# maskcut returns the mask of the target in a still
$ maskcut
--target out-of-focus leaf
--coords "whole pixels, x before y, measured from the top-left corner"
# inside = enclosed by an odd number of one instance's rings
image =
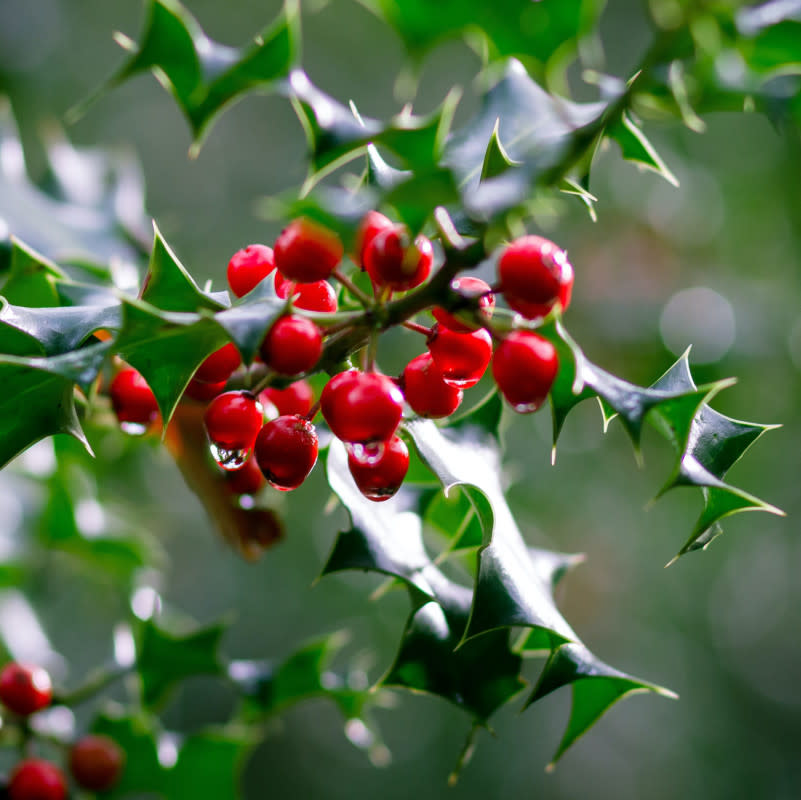
[[[60,305],[56,283],[66,277],[65,273],[54,263],[15,237],[12,243],[10,266],[8,274],[0,290],[0,294],[9,302],[20,306],[42,308]]]
[[[115,342],[115,351],[142,374],[156,397],[162,416],[164,427],[168,423],[191,377],[205,358],[228,341],[227,333],[213,318],[187,313],[164,312],[142,301],[126,300],[123,309],[123,326]]]
[[[136,664],[142,687],[142,700],[145,706],[152,707],[159,705],[175,685],[186,678],[203,675],[220,676],[225,670],[218,653],[220,641],[226,630],[226,624],[216,624],[181,635],[171,633],[162,628],[151,618],[143,623],[140,631]]]
[[[144,29],[138,43],[118,34],[118,42],[132,54],[127,62],[90,100],[133,76],[146,71],[153,71],[158,79],[173,95],[187,118],[193,133],[192,153],[196,155],[213,121],[222,109],[250,90],[270,90],[287,76],[296,58],[299,45],[299,4],[293,0],[287,0],[281,13],[274,23],[245,46],[238,48],[225,46],[208,38],[196,20],[187,9],[176,0],[150,0]]]
[[[678,180],[659,155],[638,124],[633,120],[629,114],[624,112],[619,119],[606,128],[606,135],[619,145],[624,159],[635,163],[642,168],[655,172],[676,187],[680,186]]]

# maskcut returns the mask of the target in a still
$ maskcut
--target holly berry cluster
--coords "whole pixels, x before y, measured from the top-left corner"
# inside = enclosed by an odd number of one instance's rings
[[[0,671],[0,702],[11,717],[3,719],[4,727],[16,725],[22,736],[22,742],[27,754],[15,766],[8,777],[6,791],[10,800],[65,800],[68,794],[68,772],[78,787],[94,792],[102,792],[111,788],[119,781],[125,762],[124,752],[110,737],[90,734],[83,736],[67,748],[65,770],[53,761],[29,755],[31,730],[28,721],[30,716],[49,707],[53,701],[52,683],[49,674],[42,667],[11,662]]]
[[[267,329],[257,358],[266,377],[254,390],[229,387],[241,364],[240,352],[231,342],[204,359],[185,391],[188,398],[209,403],[203,418],[212,453],[219,466],[229,473],[233,493],[252,496],[266,481],[280,491],[299,487],[317,462],[318,438],[312,421],[319,410],[332,433],[348,446],[350,470],[359,489],[371,500],[383,501],[397,493],[409,467],[409,450],[397,433],[406,407],[417,416],[435,419],[451,416],[461,404],[464,390],[477,385],[489,365],[497,388],[516,412],[534,412],[545,402],[559,369],[555,346],[531,329],[557,309],[566,310],[571,298],[573,270],[565,251],[541,236],[525,235],[504,246],[497,259],[498,281],[493,287],[478,277],[459,275],[426,308],[436,321],[431,328],[411,320],[419,308],[397,323],[425,335],[427,348],[395,378],[380,373],[374,364],[375,338],[383,329],[380,312],[399,293],[425,290],[436,256],[431,240],[422,234],[413,237],[407,228],[372,210],[358,228],[352,260],[369,278],[372,294],[362,291],[342,270],[345,249],[337,234],[306,218],[294,219],[279,236],[273,248],[255,243],[234,254],[226,269],[230,292],[242,298],[271,275],[277,295],[287,301],[286,311]],[[375,320],[362,347],[365,357],[361,369],[347,368],[332,375],[315,405],[312,389],[304,376],[318,371],[326,342],[354,327],[353,314],[343,324],[332,278],[365,307],[360,322]],[[118,372],[110,387],[111,400],[120,423],[126,428],[147,426],[159,415],[155,398],[141,375],[129,367]],[[508,306],[506,325],[497,323],[496,297],[500,293]]]

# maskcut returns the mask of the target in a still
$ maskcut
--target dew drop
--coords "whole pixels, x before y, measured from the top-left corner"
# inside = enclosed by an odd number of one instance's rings
[[[514,411],[518,413],[531,413],[537,411],[541,404],[536,402],[530,403],[522,403],[514,404],[513,407]]]
[[[147,430],[147,425],[140,423],[128,421],[120,422],[120,429],[127,434],[134,436],[142,436]]]
[[[382,440],[378,442],[362,443],[353,443],[348,445],[349,451],[355,461],[364,466],[374,466],[382,459],[385,449],[385,444]]]
[[[479,382],[480,378],[467,378],[457,379],[450,377],[448,377],[443,374],[443,382],[448,385],[460,389],[464,389],[473,387]]]
[[[380,502],[392,498],[397,492],[400,486],[395,486],[391,487],[370,487],[361,490],[363,495],[367,498],[371,500]]]
[[[223,448],[212,442],[209,446],[210,451],[215,461],[222,469],[230,471],[240,469],[245,463],[250,455],[252,448],[244,449],[236,449],[230,450]]]

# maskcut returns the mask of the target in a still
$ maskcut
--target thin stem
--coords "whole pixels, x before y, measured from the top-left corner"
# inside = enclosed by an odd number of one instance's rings
[[[311,422],[314,418],[318,412],[320,408],[320,400],[318,399],[314,404],[306,416],[305,419]]]
[[[374,303],[373,299],[358,287],[337,268],[332,274],[333,279],[334,278],[347,288],[350,293],[360,302],[363,307],[368,308]]]
[[[427,337],[431,336],[433,329],[417,323],[407,320],[400,324],[408,329],[422,334]]]

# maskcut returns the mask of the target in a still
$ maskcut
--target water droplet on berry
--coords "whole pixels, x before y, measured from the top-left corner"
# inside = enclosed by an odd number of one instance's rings
[[[471,378],[456,379],[447,377],[443,374],[443,381],[446,385],[461,389],[470,388],[476,385],[479,379]]]
[[[394,496],[397,492],[399,487],[397,485],[392,487],[369,487],[360,490],[366,498],[378,501],[386,500]]]
[[[537,411],[541,404],[542,403],[519,403],[512,406],[514,411],[518,413],[531,413]]]
[[[252,448],[244,449],[226,449],[212,442],[209,446],[210,451],[216,463],[224,470],[236,470],[241,468],[248,459],[252,451]]]
[[[381,442],[359,443],[348,444],[348,449],[353,458],[361,465],[372,466],[378,463],[384,455],[385,444],[382,440]]]
[[[140,436],[146,433],[147,429],[147,425],[142,423],[127,421],[120,422],[120,427],[122,431],[129,435],[136,436]]]

